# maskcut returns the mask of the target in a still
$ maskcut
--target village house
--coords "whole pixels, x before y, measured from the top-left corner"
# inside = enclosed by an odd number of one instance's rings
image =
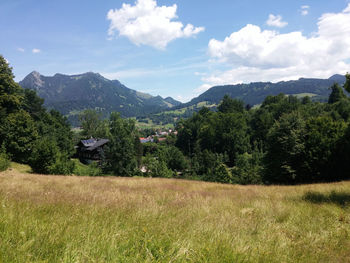
[[[99,139],[92,138],[85,140],[81,140],[77,146],[76,145],[77,155],[79,159],[82,163],[89,164],[95,161],[96,162],[100,162],[104,157],[104,149],[105,145],[110,141],[107,139]]]

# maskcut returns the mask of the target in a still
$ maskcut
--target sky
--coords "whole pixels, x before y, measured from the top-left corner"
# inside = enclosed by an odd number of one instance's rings
[[[212,86],[260,81],[276,81],[297,79],[301,77],[316,78],[327,78],[334,74],[344,74],[350,71],[350,0],[243,0],[99,0],[0,0],[0,54],[6,58],[13,69],[16,81],[22,80],[26,75],[35,70],[46,76],[51,76],[57,73],[73,75],[91,71],[100,74],[109,79],[117,79],[131,89],[165,97],[170,96],[183,102],[199,95]]]

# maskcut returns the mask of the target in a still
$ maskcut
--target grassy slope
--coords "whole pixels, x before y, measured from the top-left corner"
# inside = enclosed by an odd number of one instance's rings
[[[297,186],[238,186],[190,181],[163,179],[131,178],[103,178],[48,176],[22,173],[13,168],[0,174],[0,262],[256,262],[350,262],[350,209],[348,205],[350,200],[350,182]]]

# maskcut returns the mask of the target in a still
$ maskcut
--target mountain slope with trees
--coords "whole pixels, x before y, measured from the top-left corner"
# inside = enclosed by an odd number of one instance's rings
[[[45,100],[45,106],[57,110],[68,118],[73,123],[77,125],[78,113],[86,109],[95,109],[101,112],[104,117],[108,117],[111,112],[116,111],[120,112],[123,117],[132,117],[159,111],[163,109],[168,109],[181,103],[169,97],[165,99],[159,96],[156,97],[127,88],[117,80],[109,80],[97,73],[90,72],[77,75],[71,75],[56,74],[51,77],[44,76],[39,73],[34,71],[28,75],[19,83],[23,88],[28,89],[35,90],[39,96]]]
[[[252,105],[261,104],[266,97],[270,95],[277,95],[281,93],[292,95],[298,95],[303,96],[308,95],[314,99],[312,100],[323,101],[327,101],[328,97],[331,92],[329,88],[335,82],[341,85],[345,83],[345,77],[337,74],[327,79],[300,78],[299,80],[283,81],[277,83],[265,82],[256,82],[248,84],[227,85],[221,86],[214,86],[189,102],[182,105],[184,107],[195,105],[202,102],[207,102],[210,104],[219,104],[225,94],[233,98],[241,100],[246,104]]]

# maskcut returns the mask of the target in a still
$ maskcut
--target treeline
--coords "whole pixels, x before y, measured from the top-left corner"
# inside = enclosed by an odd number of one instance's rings
[[[0,170],[6,169],[9,165],[9,160],[27,164],[31,166],[35,172],[41,173],[64,174],[69,174],[73,172],[74,164],[69,158],[74,152],[71,128],[66,119],[59,113],[53,110],[48,112],[43,106],[43,99],[39,98],[34,91],[21,88],[14,80],[12,70],[4,58],[0,55],[0,148]]]
[[[230,183],[253,184],[292,184],[336,181],[350,178],[350,100],[345,94],[343,89],[350,91],[350,75],[346,75],[347,80],[344,87],[334,84],[327,103],[312,102],[308,97],[301,99],[292,96],[280,95],[266,97],[259,109],[246,109],[241,101],[225,96],[216,113],[204,108],[190,118],[179,123],[177,127],[178,133],[176,145],[191,161],[190,173],[205,180],[225,182]]]
[[[34,172],[46,174],[77,174],[77,161],[72,161],[75,152],[74,146],[79,140],[92,137],[110,139],[100,162],[90,165],[83,175],[100,175],[170,177],[186,178],[226,183],[253,184],[292,184],[336,181],[350,178],[350,100],[345,93],[350,90],[350,75],[346,75],[346,84],[342,87],[334,83],[327,103],[313,102],[307,97],[300,99],[287,95],[267,96],[259,108],[246,107],[242,101],[225,96],[215,112],[205,107],[185,120],[183,119],[176,124],[177,136],[173,134],[162,142],[141,144],[139,138],[142,133],[136,128],[134,120],[121,118],[120,113],[113,113],[105,120],[101,114],[93,110],[87,110],[80,115],[81,132],[74,134],[66,118],[56,111],[47,111],[43,106],[43,100],[38,97],[34,91],[22,89],[15,81],[11,69],[4,58],[0,56],[0,170],[7,169],[10,160],[31,165]]]

